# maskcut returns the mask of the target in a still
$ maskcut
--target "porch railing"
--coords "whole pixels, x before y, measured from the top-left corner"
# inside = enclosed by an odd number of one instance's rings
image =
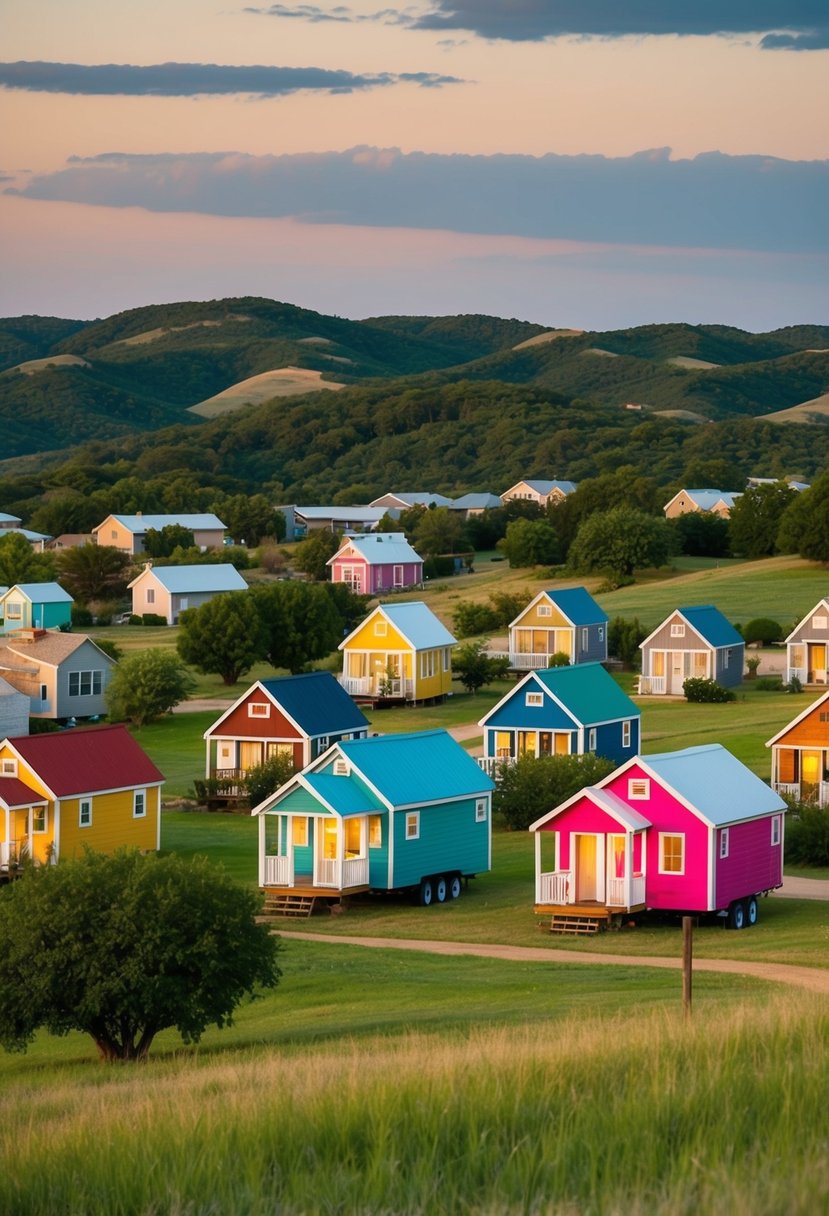
[[[664,694],[666,690],[666,682],[664,676],[648,676],[640,675],[639,680],[638,691],[639,695],[650,695]]]
[[[829,804],[829,782],[819,782],[816,787],[817,798],[803,798],[801,783],[797,782],[792,783],[776,782],[773,786],[774,791],[782,797],[790,798],[795,801],[815,801],[819,807],[824,807]]]
[[[368,857],[343,859],[331,858],[318,859],[315,864],[315,885],[322,887],[330,887],[334,889],[341,889],[368,884]]]
[[[368,885],[369,877],[369,867],[368,856],[358,858],[348,858],[343,861],[342,886],[346,888],[364,885]]]
[[[509,660],[510,667],[517,670],[527,670],[546,669],[549,664],[551,653],[527,653],[511,651],[501,651],[489,650],[486,656],[490,658],[505,658]]]
[[[538,902],[542,904],[563,905],[570,903],[569,892],[571,871],[558,871],[539,874]]]
[[[267,855],[264,859],[264,886],[292,886],[292,875],[289,857],[282,855]]]
[[[338,676],[338,681],[349,695],[397,698],[413,696],[414,687],[412,679],[399,678],[376,680],[374,676],[360,677],[347,676],[343,673]]]
[[[512,756],[500,757],[490,757],[482,756],[476,758],[478,764],[487,775],[492,779],[497,780],[500,774],[501,766],[513,766],[516,762],[516,757]]]
[[[624,908],[644,903],[645,899],[645,883],[644,876],[640,874],[634,874],[631,880],[630,899],[630,906],[627,899],[627,880],[623,877],[612,877],[607,880],[607,906]]]

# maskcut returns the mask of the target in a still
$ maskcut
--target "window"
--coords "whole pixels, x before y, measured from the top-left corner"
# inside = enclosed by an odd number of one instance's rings
[[[726,648],[723,652],[723,670],[728,669],[731,655],[731,648]]]
[[[451,667],[451,653],[449,647],[445,647],[443,651],[443,671],[448,672]]]
[[[685,635],[685,627],[684,623],[672,623],[670,627],[670,636],[673,638],[683,638]]]
[[[69,673],[69,696],[82,696],[99,695],[102,690],[102,671],[81,671]]]
[[[422,678],[426,678],[433,677],[436,673],[436,652],[433,650],[421,652],[420,659],[420,673]]]
[[[595,752],[597,744],[597,733],[596,728],[590,728],[588,732],[588,751]]]
[[[582,649],[587,650],[589,646],[589,632],[588,628],[582,628]]]
[[[598,629],[598,638],[599,642],[604,642],[604,626],[599,624]]]
[[[819,711],[819,721],[823,723],[829,722],[829,712],[825,711]]]
[[[527,692],[525,698],[525,704],[528,706],[543,706],[543,694],[539,692]]]
[[[410,812],[406,814],[405,829],[405,834],[406,840],[413,840],[419,838],[419,828],[420,812]]]
[[[32,830],[33,834],[42,834],[47,831],[48,821],[47,807],[45,806],[34,807],[32,813]]]
[[[145,817],[146,813],[146,790],[136,790],[134,793],[134,797],[133,818]]]
[[[155,588],[148,588],[146,592],[146,602],[149,604],[155,604]]]
[[[628,783],[628,798],[632,800],[640,800],[649,798],[650,788],[650,783],[649,779],[643,778],[631,778]]]
[[[40,684],[40,698],[42,702],[48,701],[48,686],[45,684]]]
[[[5,615],[7,619],[12,619],[19,620],[22,616],[22,604],[18,602],[7,601],[5,607]]]
[[[84,828],[92,825],[92,802],[91,798],[83,798],[79,800],[79,827]]]
[[[111,540],[116,541],[118,540],[118,532],[116,529],[112,529],[111,532]]]
[[[720,859],[726,859],[729,855],[729,828],[723,828],[720,833],[719,848],[719,855]]]
[[[659,833],[659,874],[684,874],[684,834]]]
[[[387,636],[387,621],[379,619],[375,621],[374,628],[374,632],[376,636]]]
[[[0,764],[0,775],[5,776],[17,776],[17,760],[13,758],[4,758]]]
[[[823,615],[812,617],[812,626],[817,630],[827,630],[827,617]]]
[[[269,703],[253,702],[248,703],[248,716],[252,718],[269,718],[271,707]]]
[[[380,848],[382,845],[382,817],[379,815],[369,815],[369,848]]]
[[[487,821],[487,801],[484,797],[476,800],[475,815],[475,821],[479,823]]]
[[[547,604],[539,604],[537,609],[537,613],[538,617],[551,617],[551,605]]]
[[[773,817],[771,821],[771,842],[772,846],[776,846],[780,844],[781,838],[781,818],[779,815]]]
[[[335,760],[333,767],[333,774],[339,776],[348,776],[349,772],[349,766],[346,760],[342,758],[339,758]]]
[[[626,748],[631,746],[631,720],[627,720],[622,722],[622,746]]]
[[[303,816],[295,816],[292,821],[292,842],[294,847],[306,847],[308,844],[308,818]]]

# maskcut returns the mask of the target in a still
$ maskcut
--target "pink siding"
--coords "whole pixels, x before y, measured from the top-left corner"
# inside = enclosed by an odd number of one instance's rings
[[[729,828],[728,858],[719,858],[721,829],[717,834],[715,903],[716,909],[725,909],[731,901],[777,886],[782,882],[782,823],[781,828],[781,844],[771,845],[772,815],[745,823],[734,825]]]

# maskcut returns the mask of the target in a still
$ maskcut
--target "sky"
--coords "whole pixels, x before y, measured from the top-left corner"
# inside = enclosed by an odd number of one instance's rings
[[[346,318],[480,312],[556,326],[597,330],[668,321],[729,324],[756,331],[829,320],[829,11],[826,0],[459,0],[419,0],[393,8],[374,0],[339,3],[251,3],[229,0],[0,0],[0,316],[34,313],[88,319],[151,303],[257,294]]]

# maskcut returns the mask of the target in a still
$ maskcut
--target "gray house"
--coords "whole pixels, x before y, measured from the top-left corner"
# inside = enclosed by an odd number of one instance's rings
[[[829,599],[822,599],[800,622],[787,638],[787,660],[785,682],[789,682],[795,677],[804,685],[827,685],[827,654],[829,650]]]
[[[0,678],[0,738],[12,737],[29,734],[29,713],[30,703],[28,697],[16,689],[4,679]]]
[[[63,633],[58,630],[22,630],[12,638],[0,639],[0,677],[28,699],[28,714],[33,717],[49,719],[86,718],[106,714],[104,694],[116,662],[85,635]]]
[[[711,679],[725,687],[736,687],[743,681],[745,641],[716,607],[709,605],[678,608],[650,635],[641,643],[642,659],[642,672],[639,682],[639,694],[683,695],[683,682],[689,678]]]

